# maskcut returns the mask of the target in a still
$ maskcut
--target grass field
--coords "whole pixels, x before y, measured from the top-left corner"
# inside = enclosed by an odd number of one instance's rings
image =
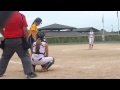
[[[94,44],[94,48],[93,50],[89,50],[88,48],[88,44],[86,43],[78,44],[80,43],[68,44],[61,44],[57,45],[53,44],[50,44],[49,49],[50,56],[54,57],[56,60],[54,65],[50,68],[48,72],[43,72],[41,71],[41,67],[39,66],[36,67],[36,72],[38,75],[39,76],[34,79],[120,79],[120,43],[118,42],[98,42]],[[0,77],[0,79],[26,79],[25,75],[24,75],[22,66],[21,62],[16,53],[13,56],[10,61],[6,72],[3,77]],[[0,54],[2,54],[2,50],[0,50]]]
[[[88,42],[77,42],[71,43],[72,42],[68,43],[52,43],[48,45],[71,45],[84,44],[88,44]],[[120,44],[120,41],[105,41],[103,42],[94,42],[94,44]]]

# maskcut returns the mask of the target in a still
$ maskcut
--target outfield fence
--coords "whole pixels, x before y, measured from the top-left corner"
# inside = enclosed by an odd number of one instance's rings
[[[80,36],[71,36],[73,37],[69,36],[65,36],[59,37],[61,36],[50,37],[52,36],[48,37],[48,35],[46,38],[48,43],[72,43],[76,42],[74,43],[81,42],[88,42],[88,36],[87,35],[84,35]],[[105,41],[120,41],[120,35],[116,34],[109,34],[105,35]],[[102,42],[102,35],[96,35],[95,38],[95,42]]]
[[[52,36],[46,36],[46,39],[48,43],[73,43],[84,42],[88,42],[88,36],[86,35],[83,35],[79,36],[56,36],[50,37]],[[105,41],[120,41],[120,34],[106,34],[105,37]],[[102,35],[95,35],[95,40],[93,41],[98,42],[102,42]],[[1,37],[0,36],[0,40],[3,40],[5,38]]]

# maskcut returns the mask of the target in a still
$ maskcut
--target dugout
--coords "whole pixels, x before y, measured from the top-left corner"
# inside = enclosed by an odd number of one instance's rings
[[[73,31],[82,33],[87,32],[89,32],[91,29],[95,32],[99,32],[101,31],[97,29],[92,27],[87,27],[85,28],[81,28],[73,29]]]
[[[71,31],[73,31],[73,29],[78,29],[75,27],[73,27],[65,25],[58,24],[54,23],[56,24],[53,24],[39,28],[38,30],[41,31],[45,32],[46,31],[59,31],[67,29]]]

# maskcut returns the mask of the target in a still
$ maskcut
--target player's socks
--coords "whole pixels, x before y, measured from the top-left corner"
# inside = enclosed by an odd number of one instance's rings
[[[92,44],[92,48],[93,50],[93,46]]]
[[[91,44],[89,44],[89,49],[91,49]]]

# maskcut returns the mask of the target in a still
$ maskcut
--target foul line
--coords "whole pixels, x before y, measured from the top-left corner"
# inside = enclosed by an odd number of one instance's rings
[[[90,68],[88,69],[93,68],[96,66],[94,65],[90,66],[84,66],[79,68]]]
[[[17,64],[15,63],[19,64],[23,64],[20,62],[9,61],[12,63]]]

